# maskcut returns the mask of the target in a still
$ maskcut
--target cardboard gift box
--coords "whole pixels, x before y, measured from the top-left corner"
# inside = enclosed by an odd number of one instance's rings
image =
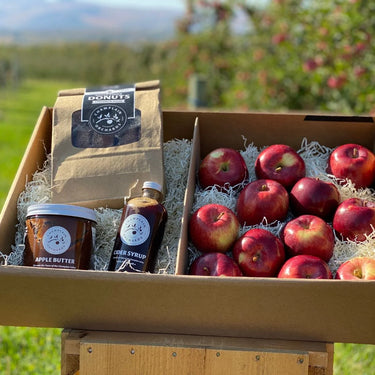
[[[286,143],[297,149],[304,138],[332,147],[345,143],[359,143],[374,150],[375,133],[374,120],[370,117],[330,116],[291,114],[163,111],[163,132],[165,141],[178,138],[194,139],[189,178],[185,195],[185,209],[181,219],[181,233],[175,275],[115,273],[106,271],[46,269],[17,266],[0,266],[0,324],[6,325],[70,328],[96,330],[239,337],[294,340],[375,344],[375,281],[356,282],[332,280],[299,280],[268,278],[246,278],[201,277],[185,275],[187,263],[187,225],[192,203],[195,184],[195,169],[202,155],[219,146],[243,148],[243,135],[257,146]],[[17,198],[36,170],[42,167],[51,143],[52,108],[43,108],[2,211],[0,219],[0,248],[3,253],[10,253],[17,224]]]

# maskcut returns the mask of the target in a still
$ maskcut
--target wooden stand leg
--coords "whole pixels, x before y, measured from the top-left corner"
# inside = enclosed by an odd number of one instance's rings
[[[80,353],[79,355],[80,347],[80,342],[82,338],[86,335],[86,331],[72,330],[64,329],[61,334],[61,375],[76,375],[79,370],[80,366]]]
[[[62,375],[77,375],[92,375],[142,374],[156,375],[177,374],[218,375],[222,374],[251,375],[259,374],[270,375],[333,375],[333,344],[327,343],[218,337],[159,334],[131,333],[88,331],[64,330],[62,334]]]

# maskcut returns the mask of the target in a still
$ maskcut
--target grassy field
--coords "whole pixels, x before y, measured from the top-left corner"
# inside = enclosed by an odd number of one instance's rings
[[[25,81],[19,88],[0,89],[0,166],[0,206],[2,206],[29,138],[42,106],[53,106],[58,90],[79,86],[79,84],[70,82],[36,81]],[[60,374],[60,337],[61,329],[17,327],[2,326],[0,330],[0,375],[21,375],[34,374],[43,375]],[[335,350],[334,373],[342,375],[375,375],[375,346],[354,344],[335,344]]]
[[[43,106],[53,106],[55,101],[58,90],[63,88],[76,87],[74,83],[66,82],[42,81],[30,81],[23,82],[21,87],[12,87],[0,90],[0,159],[1,163],[0,176],[0,206],[2,206],[23,154],[34,126],[38,118],[40,111]]]

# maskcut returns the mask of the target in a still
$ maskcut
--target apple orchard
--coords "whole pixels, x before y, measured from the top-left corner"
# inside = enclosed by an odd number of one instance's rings
[[[199,166],[193,211],[189,221],[190,274],[210,276],[236,276],[294,278],[361,280],[375,279],[375,255],[374,251],[375,205],[373,198],[375,178],[375,156],[372,151],[358,144],[344,144],[332,149],[322,147],[316,142],[308,143],[304,140],[300,150],[294,150],[289,145],[278,144],[267,146],[260,150],[250,144],[243,152],[224,147],[213,150],[204,156]]]
[[[175,68],[181,70],[181,77],[174,77],[175,88],[168,87],[166,94],[176,97],[187,95],[184,87],[187,78],[194,74],[203,74],[207,80],[207,106],[224,108],[282,110],[329,111],[329,112],[362,114],[375,112],[375,44],[373,40],[375,33],[374,2],[357,0],[317,0],[313,1],[271,0],[264,2],[237,0],[216,1],[210,0],[192,1],[185,18],[180,22],[177,50],[170,45],[171,59],[176,63]]]

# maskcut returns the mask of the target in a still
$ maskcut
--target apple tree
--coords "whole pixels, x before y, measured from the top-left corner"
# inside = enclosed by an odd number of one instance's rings
[[[375,45],[373,39],[375,32],[375,3],[362,0],[271,0],[260,2],[245,0],[189,0],[186,16],[180,25],[176,58],[181,66],[185,80],[193,73],[204,74],[207,78],[209,90],[210,106],[240,109],[295,110],[315,110],[335,112],[366,113],[375,112]]]
[[[252,26],[251,31],[241,39],[241,52],[237,56],[237,62],[230,90],[226,92],[224,102],[226,106],[250,109],[265,109],[318,110],[338,112],[367,113],[375,110],[375,45],[373,39],[375,28],[375,3],[358,0],[318,0],[301,2],[294,0],[273,0],[264,8],[259,10],[248,19]]]

